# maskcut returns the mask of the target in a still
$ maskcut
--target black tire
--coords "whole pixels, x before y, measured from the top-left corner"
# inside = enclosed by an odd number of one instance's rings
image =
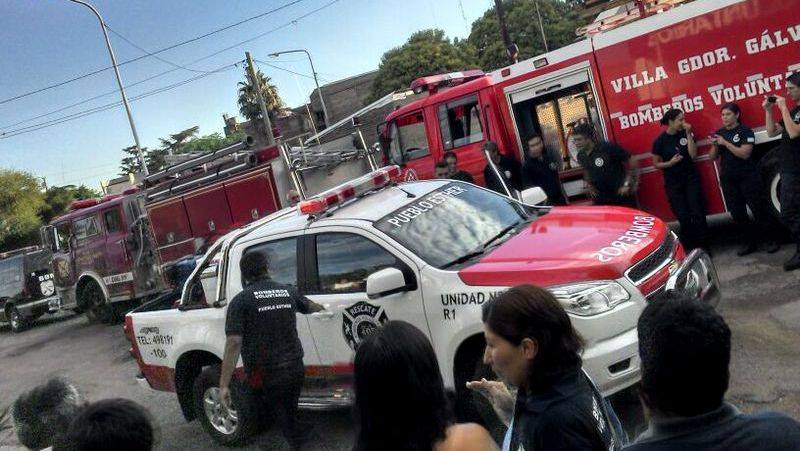
[[[217,411],[222,416],[218,399],[214,401],[214,390],[218,391],[221,369],[220,365],[216,364],[204,369],[194,382],[193,391],[193,398],[195,413],[206,432],[218,443],[224,446],[239,446],[247,444],[258,430],[259,420],[252,391],[236,380],[232,380],[230,385],[232,401],[235,409],[236,422],[228,433],[222,431],[228,424],[223,424],[218,420],[212,420],[209,416],[209,412]],[[208,401],[209,409],[205,409]]]
[[[87,317],[91,323],[113,324],[117,317],[113,305],[108,303],[102,290],[96,282],[90,282],[82,287],[80,294],[80,303],[85,311]]]
[[[14,305],[12,305],[6,308],[6,315],[9,321],[10,326],[12,333],[18,333],[23,331],[27,328],[28,324],[28,320],[22,315]]]
[[[766,189],[766,195],[769,205],[769,209],[775,218],[780,219],[780,162],[778,156],[777,149],[773,149],[764,156],[759,163],[760,171],[763,183]]]
[[[459,362],[455,370],[456,397],[454,408],[457,422],[474,422],[483,425],[498,443],[502,443],[503,438],[507,428],[497,415],[489,402],[483,395],[466,388],[466,382],[485,378],[489,380],[496,380],[497,376],[488,365],[483,364],[483,346],[473,348],[466,358]]]

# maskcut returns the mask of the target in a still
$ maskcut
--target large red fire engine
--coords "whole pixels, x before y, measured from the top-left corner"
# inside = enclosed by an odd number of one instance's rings
[[[650,159],[651,144],[660,132],[659,120],[668,108],[683,108],[698,140],[699,154],[696,162],[703,183],[708,215],[727,211],[720,187],[718,167],[708,156],[711,133],[721,127],[719,109],[725,103],[735,101],[741,106],[743,123],[756,131],[756,158],[760,158],[773,209],[778,209],[779,163],[772,149],[778,144],[766,135],[762,100],[765,95],[783,94],[785,75],[800,69],[800,17],[793,2],[766,0],[699,0],[661,11],[675,1],[637,1],[641,6],[586,27],[587,39],[487,74],[471,71],[420,78],[411,85],[417,91],[429,91],[430,95],[390,113],[382,135],[389,160],[404,166],[406,179],[432,178],[435,163],[448,151],[455,151],[462,169],[470,172],[478,183],[482,183],[486,160],[481,149],[487,139],[498,143],[502,151],[524,162],[524,137],[533,132],[541,134],[549,151],[559,153],[563,161],[561,180],[570,202],[586,201],[585,188],[570,137],[573,124],[586,119],[594,124],[599,135],[626,148],[638,162],[640,178],[638,197],[642,209],[666,219],[674,218],[664,193],[662,176]],[[634,23],[613,27],[637,19]],[[648,12],[662,11],[647,17]]]

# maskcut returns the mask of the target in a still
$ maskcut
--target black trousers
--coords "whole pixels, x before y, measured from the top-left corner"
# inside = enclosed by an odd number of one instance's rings
[[[724,174],[721,178],[721,185],[728,210],[741,232],[743,239],[750,243],[758,242],[759,233],[766,237],[770,237],[773,232],[773,219],[768,209],[764,187],[759,174],[754,171],[746,174]],[[751,220],[747,212],[747,206],[752,211],[755,221]]]
[[[792,237],[800,250],[800,174],[796,173],[781,173],[781,188],[780,192],[781,198],[781,216],[784,223],[791,233]]]
[[[593,201],[593,205],[622,206],[632,208],[638,208],[636,199],[634,195],[622,196],[614,192],[599,192],[597,197]]]
[[[305,373],[302,360],[297,360],[269,368],[265,368],[263,372],[264,376],[262,387],[255,389],[256,399],[260,401],[260,413],[264,418],[268,418],[277,422],[284,436],[293,449],[299,449],[304,437],[303,431],[298,422],[298,402],[304,382]]]
[[[707,237],[707,225],[702,188],[699,177],[695,174],[680,182],[667,182],[664,187],[673,213],[680,224],[682,241],[688,250],[706,246]]]

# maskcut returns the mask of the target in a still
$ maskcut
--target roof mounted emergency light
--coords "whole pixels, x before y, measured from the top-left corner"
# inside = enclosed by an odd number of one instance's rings
[[[439,88],[456,86],[486,75],[482,70],[469,70],[461,72],[455,72],[418,78],[412,82],[410,88],[415,94],[419,94],[423,92],[427,91],[431,94],[435,94]]]
[[[381,188],[388,185],[401,177],[401,171],[398,165],[393,165],[376,170],[333,189],[322,193],[315,197],[299,203],[298,208],[299,212],[304,215],[317,215],[345,202],[372,190]]]

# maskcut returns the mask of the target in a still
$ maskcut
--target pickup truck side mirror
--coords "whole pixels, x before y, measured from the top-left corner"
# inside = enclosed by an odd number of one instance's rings
[[[410,290],[410,288],[406,283],[404,275],[399,269],[391,267],[376,272],[368,276],[366,283],[366,294],[369,299],[375,299]]]
[[[543,190],[539,187],[534,187],[523,190],[521,193],[521,200],[523,204],[534,206],[544,203],[547,199],[547,196]]]

